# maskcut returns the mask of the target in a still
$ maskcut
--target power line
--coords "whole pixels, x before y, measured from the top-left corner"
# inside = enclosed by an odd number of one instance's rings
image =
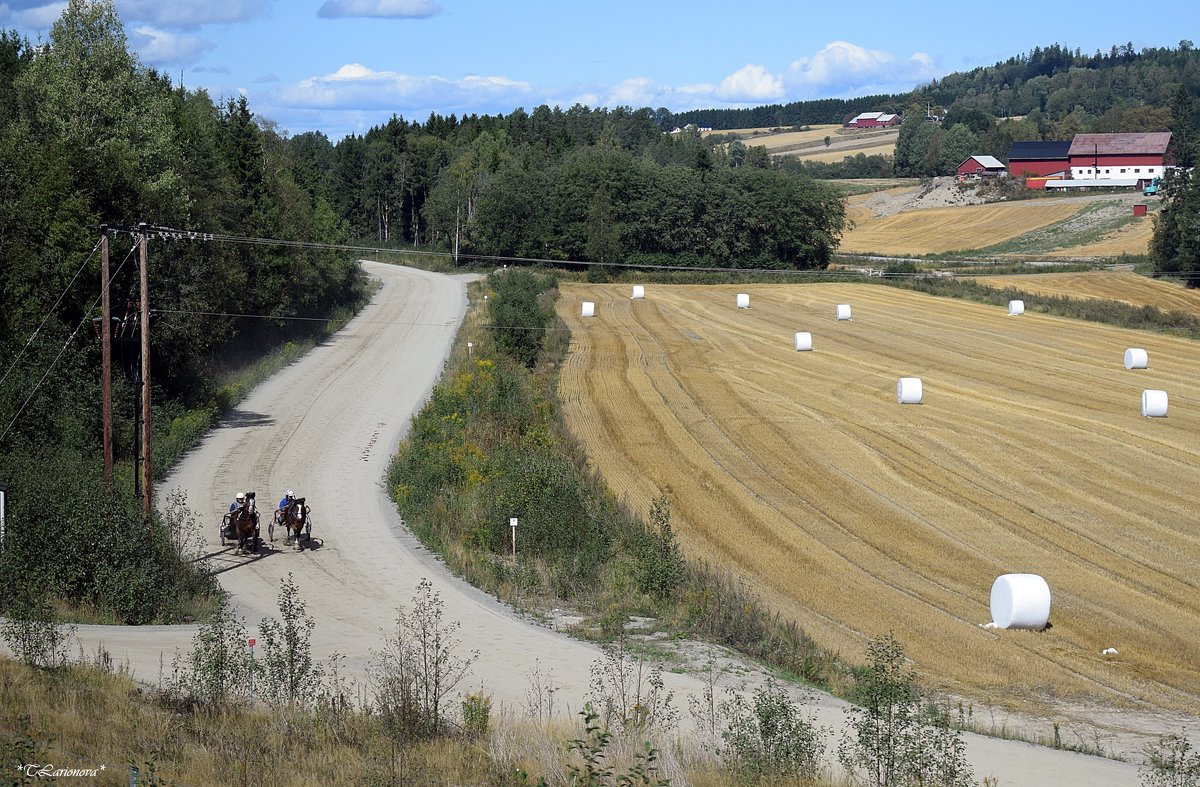
[[[92,303],[86,311],[83,318],[64,343],[62,347],[41,378],[31,391],[4,430],[0,435],[1,444],[16,422],[47,378],[54,367],[80,330],[90,319],[91,313],[102,298],[100,294]],[[115,272],[110,276],[109,281],[105,283],[106,289],[120,271],[137,250],[136,246],[131,249]]]
[[[67,293],[88,264],[102,242],[98,239],[94,247],[48,312],[39,325],[29,337],[20,351],[10,364],[8,368],[0,379],[0,387],[1,387],[41,330],[53,314]]]

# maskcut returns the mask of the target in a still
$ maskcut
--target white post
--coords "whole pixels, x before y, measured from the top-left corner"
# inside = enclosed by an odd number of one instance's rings
[[[516,530],[518,523],[518,518],[512,517],[509,521],[512,534],[512,556],[515,561],[516,558]]]
[[[249,696],[250,703],[253,703],[253,687],[254,665],[254,647],[257,640],[252,638],[248,639],[249,657],[249,670],[248,674]]]
[[[7,484],[0,480],[0,552],[4,550],[6,509],[6,498],[8,490]]]
[[[467,342],[468,356],[469,361],[471,359],[473,346],[473,342],[469,341]]]

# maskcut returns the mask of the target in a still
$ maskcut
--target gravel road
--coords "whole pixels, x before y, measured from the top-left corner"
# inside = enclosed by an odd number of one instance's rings
[[[201,516],[208,549],[222,585],[252,628],[263,616],[274,615],[279,580],[291,572],[316,624],[312,640],[314,657],[344,654],[347,676],[362,681],[371,650],[382,645],[381,629],[393,624],[398,606],[409,603],[420,579],[429,578],[445,604],[446,619],[461,621],[462,649],[480,652],[465,689],[486,688],[498,707],[520,711],[534,662],[560,686],[555,708],[572,716],[581,706],[599,649],[528,621],[485,594],[456,579],[406,531],[382,484],[387,462],[438,377],[467,306],[466,277],[442,275],[366,261],[365,268],[382,285],[369,306],[343,330],[254,390],[228,419],[205,439],[159,487],[160,498],[175,487],[187,491],[189,506]],[[978,778],[994,776],[1002,787],[1056,785],[1097,787],[1136,784],[1136,768],[1124,763],[970,735],[967,748]],[[296,553],[278,541],[258,558],[233,555],[234,547],[220,547],[217,524],[236,490],[254,489],[268,510],[288,487],[309,499],[317,548]],[[118,663],[127,663],[140,681],[158,683],[161,663],[168,669],[175,650],[188,648],[196,626],[80,626],[77,635],[86,653],[103,644]],[[664,676],[686,718],[687,695],[701,692],[700,681],[690,676],[669,673]],[[843,703],[822,694],[813,705],[819,723],[841,727]]]

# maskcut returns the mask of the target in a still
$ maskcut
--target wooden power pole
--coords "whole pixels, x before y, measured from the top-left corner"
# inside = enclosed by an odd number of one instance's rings
[[[142,222],[139,226],[140,289],[140,310],[142,401],[142,447],[143,461],[142,466],[143,482],[142,487],[144,516],[149,521],[153,508],[151,446],[151,433],[152,429],[151,408],[150,328],[147,225]]]
[[[111,364],[112,358],[112,332],[109,281],[109,251],[107,227],[102,225],[101,252],[101,305],[102,395],[103,478],[106,486],[111,488],[113,473],[112,414]]]

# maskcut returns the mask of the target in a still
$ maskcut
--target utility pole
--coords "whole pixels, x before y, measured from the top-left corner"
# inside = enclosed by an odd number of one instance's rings
[[[142,447],[143,501],[144,517],[149,520],[153,508],[151,446],[151,398],[149,286],[148,271],[148,233],[147,226],[144,222],[139,224],[140,292],[141,365],[142,391]]]
[[[102,236],[101,241],[101,307],[102,393],[103,476],[106,487],[111,488],[113,472],[112,416],[111,363],[112,359],[112,333],[109,279],[109,251],[107,225],[101,225]]]

